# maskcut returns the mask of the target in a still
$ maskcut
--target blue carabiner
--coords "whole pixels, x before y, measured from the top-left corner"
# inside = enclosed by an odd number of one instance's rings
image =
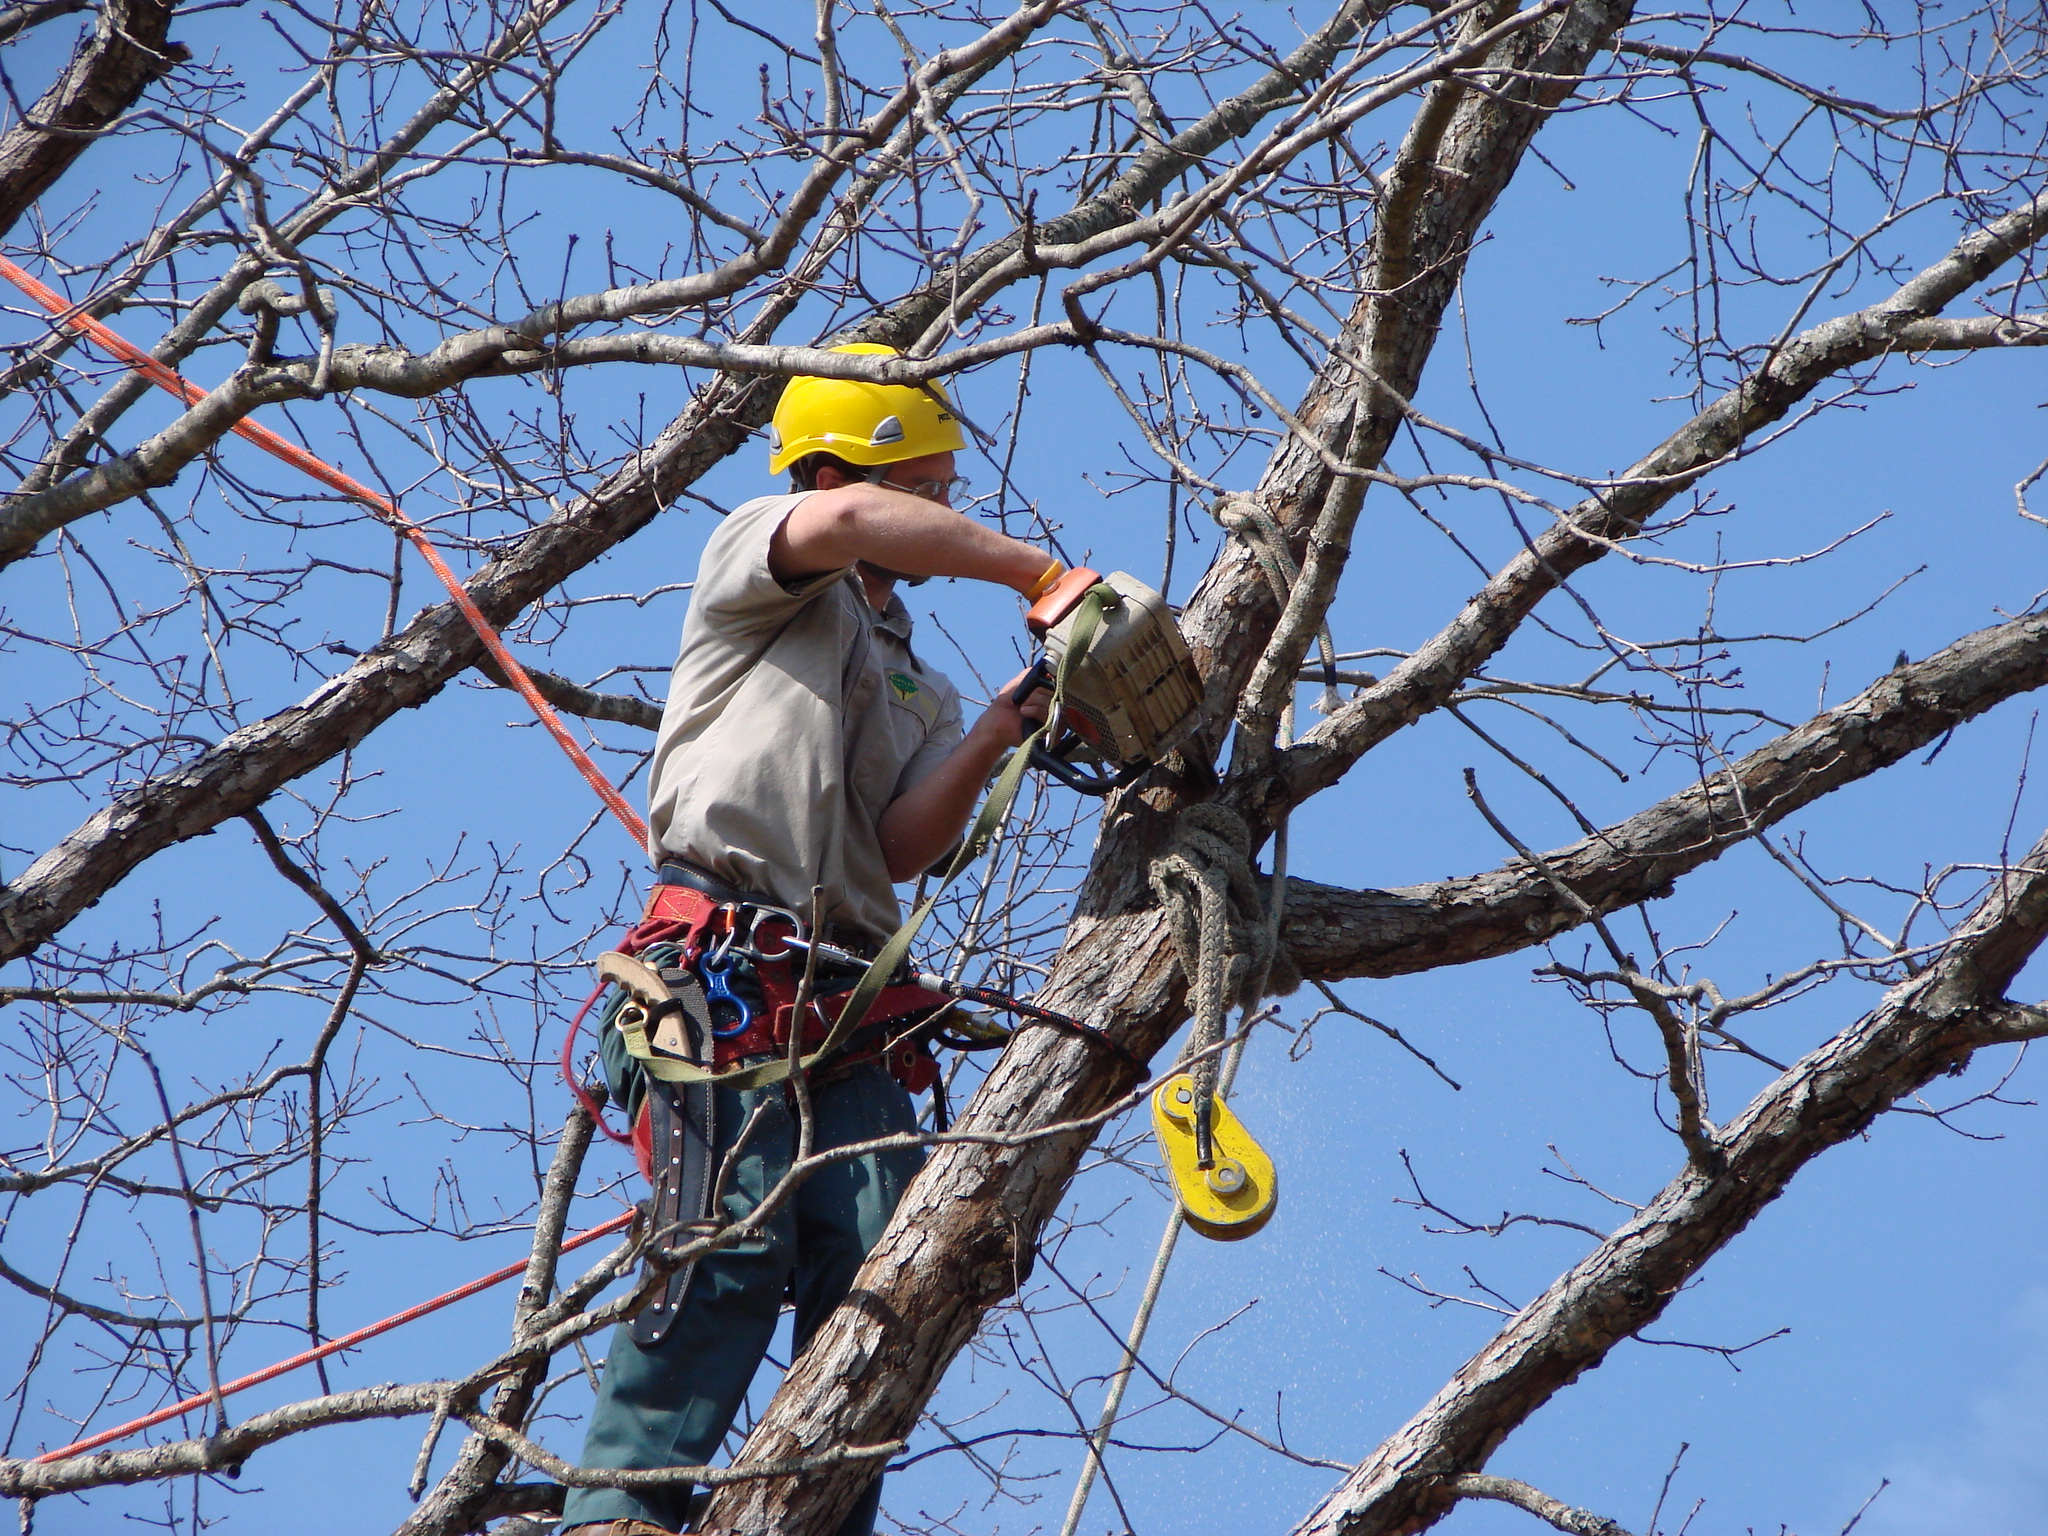
[[[711,1015],[713,1036],[718,1039],[729,1039],[746,1032],[752,1021],[752,1014],[748,1004],[731,990],[728,980],[732,963],[714,964],[708,954],[699,961],[698,969],[705,982],[708,1007]],[[721,1012],[733,1015],[729,1022],[720,1023]]]

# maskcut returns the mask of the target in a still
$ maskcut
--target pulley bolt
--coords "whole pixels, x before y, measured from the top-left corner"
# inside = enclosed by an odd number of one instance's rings
[[[1206,1179],[1213,1192],[1225,1195],[1235,1194],[1244,1188],[1247,1181],[1245,1171],[1240,1163],[1226,1159],[1218,1162],[1216,1166],[1207,1172]]]

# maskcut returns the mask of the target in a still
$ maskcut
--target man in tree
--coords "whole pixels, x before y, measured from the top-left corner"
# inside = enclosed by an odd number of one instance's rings
[[[805,377],[787,385],[772,425],[770,473],[791,472],[794,490],[745,503],[705,546],[651,770],[650,835],[663,886],[691,901],[809,914],[814,886],[822,891],[823,938],[844,949],[872,952],[901,922],[893,884],[915,878],[954,845],[993,766],[1045,712],[1042,695],[1018,705],[1008,684],[963,736],[957,691],[911,649],[909,616],[893,587],[942,574],[994,582],[1035,600],[1065,569],[1045,553],[950,509],[961,429],[939,390]],[[586,1467],[614,1469],[704,1465],[715,1455],[770,1341],[785,1292],[794,1295],[796,1350],[840,1301],[923,1157],[902,1148],[832,1165],[813,1175],[756,1236],[707,1257],[614,1339],[583,1455]],[[798,1153],[799,1118],[782,1082],[711,1090],[711,1168],[750,1124],[723,1201],[727,1220],[745,1218],[778,1182]],[[809,1078],[814,1151],[915,1129],[905,1063],[892,1057],[896,1078],[859,1042]],[[688,1485],[569,1491],[562,1526],[583,1536],[643,1536],[687,1524]],[[746,1069],[788,1049],[744,1023],[763,1002],[743,986],[712,1026],[723,1036],[718,1064]],[[607,1029],[608,1068],[635,1110],[647,1087]],[[845,1536],[872,1531],[880,1478],[841,1529]],[[715,1000],[733,993],[726,971],[697,960]],[[648,1133],[658,1167],[677,1129]],[[893,355],[888,348],[861,344],[847,353]]]

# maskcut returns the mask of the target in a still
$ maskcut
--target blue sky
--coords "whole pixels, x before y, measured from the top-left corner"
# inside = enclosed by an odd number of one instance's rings
[[[1811,1167],[1650,1331],[1651,1338],[1731,1345],[1790,1330],[1729,1362],[1699,1349],[1626,1344],[1512,1435],[1492,1466],[1641,1531],[1682,1442],[1661,1528],[1705,1499],[1693,1531],[1837,1532],[1884,1478],[1892,1481],[1857,1529],[1899,1536],[2030,1536],[2043,1530],[2048,1323],[2038,1202],[2048,1137],[2029,1103],[1967,1110],[1968,1139],[1922,1118],[1892,1116]],[[1521,1226],[1500,1238],[1427,1236],[1405,1197],[1404,1149],[1433,1199],[1476,1221],[1526,1209],[1605,1227],[1617,1209],[1545,1172],[1555,1154],[1619,1197],[1641,1202],[1679,1167],[1678,1152],[1593,1018],[1532,975],[1534,951],[1458,970],[1342,988],[1352,1003],[1400,1028],[1464,1087],[1455,1092],[1372,1031],[1331,1017],[1299,1061],[1274,1029],[1255,1038],[1234,1103],[1282,1168],[1281,1214],[1255,1239],[1227,1247],[1184,1238],[1152,1336],[1162,1364],[1200,1338],[1179,1371],[1190,1392],[1270,1435],[1278,1408],[1291,1443],[1349,1462],[1409,1417],[1499,1322],[1460,1304],[1432,1308],[1381,1271],[1462,1292],[1463,1268],[1519,1303],[1585,1251],[1580,1234]],[[2045,455],[2039,362],[2019,353],[1884,378],[1912,388],[1829,413],[1710,482],[1730,511],[1673,541],[1686,559],[1779,557],[1819,548],[1884,512],[1890,518],[1824,561],[1730,577],[1715,596],[1723,633],[1815,630],[1926,567],[1872,615],[1809,646],[1758,646],[1745,655],[1740,701],[1794,720],[1863,686],[1904,650],[1915,658],[2028,603],[2043,586],[2042,530],[2013,515],[2011,486]],[[1505,201],[1466,284],[1474,368],[1491,416],[1517,453],[1586,474],[1621,468],[1685,416],[1661,315],[1642,305],[1595,331],[1563,323],[1612,302],[1602,277],[1651,275],[1677,258],[1688,138],[1608,110],[1560,120],[1541,142],[1573,187],[1532,162]],[[636,871],[610,827],[587,838],[589,881],[542,873],[591,812],[577,781],[502,692],[463,686],[381,728],[354,758],[362,825],[334,835],[332,858],[385,859],[371,886],[390,895],[442,860],[504,856],[512,926],[549,954],[598,921]],[[478,1219],[524,1200],[513,1131],[564,1109],[545,1071],[531,1090],[450,1054],[488,1026],[545,1056],[562,1024],[551,999],[476,1012],[444,998],[439,1007],[380,1005],[361,1049],[392,1103],[342,1190],[357,1215],[374,1214],[383,1179],[413,1208],[432,1201],[443,1163],[463,1172]],[[1496,866],[1503,850],[1463,797],[1460,769],[1476,766],[1493,804],[1538,847],[1576,835],[1564,813],[1446,717],[1399,735],[1295,820],[1292,869],[1329,883],[1390,887]],[[1817,866],[1915,886],[1923,870],[2031,845],[2048,806],[2026,765],[2035,704],[2023,698],[1797,819]],[[1041,359],[1018,476],[1075,554],[1152,577],[1164,504],[1154,487],[1104,501],[1094,488],[1136,441],[1077,358]],[[419,1427],[343,1428],[265,1452],[223,1503],[228,1513],[336,1535],[396,1523]],[[1833,924],[1773,863],[1738,849],[1653,909],[1674,941],[1715,940],[1696,960],[1732,993],[1828,950]],[[1119,1452],[1110,1469],[1140,1529],[1203,1523],[1284,1532],[1333,1484],[1335,1473],[1290,1464],[1228,1437],[1198,1454]],[[1340,649],[1413,645],[1439,628],[1478,582],[1475,570],[1408,506],[1375,490],[1333,626]],[[1103,1324],[1072,1308],[998,1316],[981,1352],[958,1362],[935,1407],[986,1428],[1071,1426],[1035,1377],[1042,1348],[1065,1380],[1103,1373],[1116,1356]],[[1032,1283],[1040,1308],[1087,1289],[1113,1329],[1127,1322],[1166,1209],[1155,1186],[1124,1167],[1092,1166],[1075,1188],[1076,1227]],[[225,933],[250,943],[274,929],[280,889],[245,836],[232,829],[155,858],[80,927],[103,936],[203,887]],[[456,1242],[405,1236],[348,1238],[332,1325],[351,1326],[520,1255],[519,1235]],[[939,1455],[891,1484],[890,1509],[960,1513],[958,1529],[994,1533],[1058,1526],[1074,1464],[1071,1441],[1024,1439],[1011,1452],[1039,1502],[992,1504],[958,1457]],[[1478,717],[1564,782],[1596,822],[1620,818],[1687,783],[1687,766],[1640,746],[1625,721],[1568,716],[1631,776],[1625,784],[1526,719]],[[577,677],[668,661],[684,609],[679,595],[581,610],[545,663]],[[338,1387],[462,1369],[504,1336],[507,1295],[467,1304],[335,1368]],[[1606,561],[1577,586],[1614,629],[1643,640],[1694,632],[1707,600],[1698,577]],[[715,514],[681,506],[570,584],[576,596],[644,589],[688,577]],[[951,668],[933,618],[998,676],[1019,642],[1012,604],[962,583],[936,583],[915,594],[928,647]],[[312,1013],[281,1004],[212,1020],[153,1024],[152,1040],[195,1074],[213,1055],[299,1041]],[[576,231],[656,238],[643,212],[564,172],[521,236],[539,267]],[[623,367],[574,381],[574,405],[591,423],[666,419],[685,380]],[[1758,1035],[1789,1057],[1852,1021],[1876,993],[1846,980],[1765,1018]],[[1448,333],[1417,404],[1465,430],[1483,430]],[[305,610],[307,623],[360,646],[382,612],[339,577]],[[81,818],[77,799],[41,792],[8,813],[7,843],[41,848]],[[255,655],[244,666],[249,720],[302,696],[313,681]],[[100,1531],[143,1496],[112,1493],[43,1507],[43,1532]],[[1490,561],[1514,547],[1497,505],[1464,499],[1439,512]],[[1565,678],[1576,660],[1532,630],[1499,659],[1503,675]],[[1729,332],[1745,342],[1775,333],[1790,303],[1773,289],[1733,301]],[[719,468],[697,489],[727,507],[765,488],[758,448]],[[59,599],[32,566],[0,590],[14,623],[44,622]],[[1191,1446],[1211,1432],[1172,1406],[1133,1419],[1133,1440]],[[583,1221],[611,1214],[624,1157],[605,1147],[592,1156]],[[1894,244],[1914,264],[1937,257],[1955,231],[1939,211],[1906,224]],[[22,1205],[9,1217],[8,1251],[43,1252],[64,1213]],[[1468,1502],[1446,1524],[1458,1533],[1535,1530],[1520,1511]],[[1714,1113],[1728,1119],[1766,1074],[1716,1058]],[[959,386],[970,415],[1000,419],[1011,380],[994,369]],[[1836,85],[1893,89],[1899,61],[1862,55]],[[289,1347],[283,1329],[238,1340],[229,1368],[250,1369]],[[570,1385],[542,1439],[573,1453],[581,1402]],[[219,510],[207,516],[218,550],[273,551]],[[120,1213],[102,1211],[95,1238],[125,1262],[140,1251]],[[1995,1082],[2009,1054],[1937,1089],[1951,1103]],[[478,387],[484,411],[532,408],[529,384]],[[2040,1066],[2027,1061],[2004,1090],[2015,1101],[2042,1097]],[[426,1100],[463,1104],[469,1132],[424,1114]],[[1623,1021],[1615,1044],[1640,1064],[1656,1053]],[[1176,599],[1214,544],[1183,547]],[[250,1393],[242,1411],[287,1400],[303,1381]],[[570,103],[595,128],[607,107],[597,89]],[[1084,1532],[1109,1530],[1113,1507],[1099,1490]],[[1850,888],[1883,921],[1898,900]],[[352,547],[380,560],[384,535],[364,530]]]

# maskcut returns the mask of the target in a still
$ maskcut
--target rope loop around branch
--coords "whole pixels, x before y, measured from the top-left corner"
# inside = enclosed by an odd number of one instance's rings
[[[1198,1159],[1205,1168],[1212,1156],[1210,1111],[1218,1072],[1216,1047],[1224,1037],[1226,1015],[1233,1006],[1254,1007],[1270,990],[1291,991],[1299,979],[1279,944],[1251,864],[1252,834],[1242,818],[1224,806],[1204,802],[1182,812],[1171,847],[1152,861],[1148,878],[1167,915],[1176,954],[1188,979],[1195,1026],[1182,1060],[1196,1058],[1190,1070],[1197,1090],[1196,1132]]]
[[[1242,541],[1255,557],[1280,609],[1285,610],[1301,573],[1283,530],[1255,495],[1228,492],[1216,498],[1210,508],[1212,517],[1227,533]],[[1342,702],[1337,690],[1336,651],[1327,621],[1318,627],[1316,639],[1325,682],[1314,708],[1325,716],[1336,710]]]

